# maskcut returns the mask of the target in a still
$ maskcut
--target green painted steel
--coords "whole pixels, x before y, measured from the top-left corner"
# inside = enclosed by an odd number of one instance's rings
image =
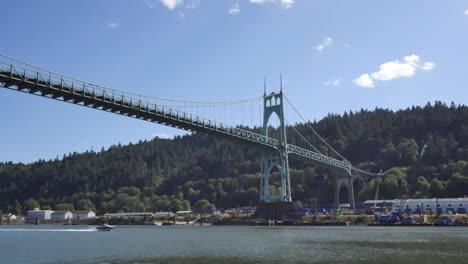
[[[280,123],[278,130],[279,132],[278,145],[275,151],[267,150],[263,150],[262,155],[262,164],[260,190],[260,201],[265,202],[271,202],[282,201],[291,202],[291,192],[289,171],[288,152],[286,134],[286,130],[283,107],[283,93],[281,90],[280,93],[272,93],[268,95],[264,94],[264,108],[263,131],[264,136],[269,137],[268,132],[268,126],[270,118],[274,113],[278,116]],[[270,193],[269,178],[271,173],[274,168],[278,169],[281,179],[281,185],[280,194],[272,195]]]
[[[145,100],[140,99],[136,95],[95,85],[26,64],[19,63],[15,64],[4,63],[0,61],[0,87],[97,109],[189,131],[194,131],[235,140],[258,147],[263,151],[261,192],[260,199],[264,201],[270,200],[291,201],[289,177],[288,155],[313,161],[322,165],[326,165],[346,172],[350,175],[353,168],[349,162],[335,159],[322,154],[286,143],[286,136],[282,104],[283,100],[283,92],[264,95],[264,135],[250,131],[226,125],[183,112]],[[271,196],[264,186],[268,186],[268,177],[271,169],[276,166],[281,170],[282,184],[282,193],[278,196]],[[279,141],[269,137],[265,128],[272,113],[277,113],[281,122]]]

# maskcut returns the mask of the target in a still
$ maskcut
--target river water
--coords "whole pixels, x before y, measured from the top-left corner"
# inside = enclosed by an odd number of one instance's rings
[[[407,227],[403,228],[391,227],[292,227],[200,226],[175,227],[167,226],[120,226],[111,232],[98,232],[88,226],[44,226],[0,226],[0,263],[155,263],[167,264],[178,263],[267,263],[271,264],[282,263],[431,263],[468,263],[468,228],[460,227]]]

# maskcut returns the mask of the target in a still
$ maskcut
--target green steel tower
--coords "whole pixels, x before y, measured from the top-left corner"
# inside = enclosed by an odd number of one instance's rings
[[[291,193],[289,171],[288,157],[286,135],[286,131],[283,107],[283,91],[282,90],[278,93],[272,93],[268,95],[264,94],[264,107],[263,130],[263,134],[265,137],[269,137],[268,132],[268,124],[272,114],[276,114],[278,116],[280,123],[278,130],[279,134],[278,143],[275,149],[271,150],[263,150],[262,155],[261,177],[260,196],[260,202],[276,202],[280,201],[285,202],[291,202]],[[281,190],[279,194],[270,195],[269,178],[272,170],[276,168],[281,176]]]

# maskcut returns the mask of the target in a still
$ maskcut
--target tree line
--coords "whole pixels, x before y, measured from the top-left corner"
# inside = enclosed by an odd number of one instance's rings
[[[119,144],[97,152],[71,153],[52,160],[41,160],[28,164],[5,162],[0,164],[0,211],[22,213],[35,207],[57,210],[95,210],[100,213],[126,211],[140,211],[191,210],[200,207],[217,207],[221,208],[256,205],[259,197],[260,169],[260,151],[250,146],[200,134],[192,134],[169,139],[154,139],[124,146]],[[297,131],[324,154],[337,157],[312,133],[311,126],[336,150],[359,168],[373,172],[384,171],[386,175],[380,185],[380,198],[462,197],[468,195],[468,107],[463,105],[447,104],[437,101],[421,107],[417,106],[397,111],[378,108],[372,110],[349,111],[340,115],[330,114],[321,120],[295,124],[287,128],[288,143],[310,148]],[[342,172],[331,170],[305,160],[290,159],[292,198],[297,201],[308,201],[316,196],[321,204],[332,202],[334,176]],[[359,200],[374,199],[377,179],[365,179],[354,184]],[[280,179],[276,172],[272,174],[270,189],[272,193],[279,192]]]

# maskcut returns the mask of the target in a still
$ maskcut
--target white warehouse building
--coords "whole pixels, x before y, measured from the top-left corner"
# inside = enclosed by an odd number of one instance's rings
[[[51,219],[54,220],[65,220],[72,219],[73,217],[73,213],[69,211],[54,211],[51,215]]]
[[[434,198],[430,199],[414,199],[398,200],[388,201],[393,203],[392,210],[393,212],[412,213],[418,214],[420,213],[435,213],[439,210],[439,213],[456,214],[466,214],[468,210],[468,198],[442,198],[440,199]]]
[[[91,211],[75,211],[73,215],[73,219],[85,219],[96,218],[96,216],[95,212]]]
[[[49,210],[40,210],[37,208],[33,209],[35,210],[29,210],[27,213],[27,219],[34,220],[36,219],[41,220],[50,220],[51,218],[51,214],[55,211]]]

